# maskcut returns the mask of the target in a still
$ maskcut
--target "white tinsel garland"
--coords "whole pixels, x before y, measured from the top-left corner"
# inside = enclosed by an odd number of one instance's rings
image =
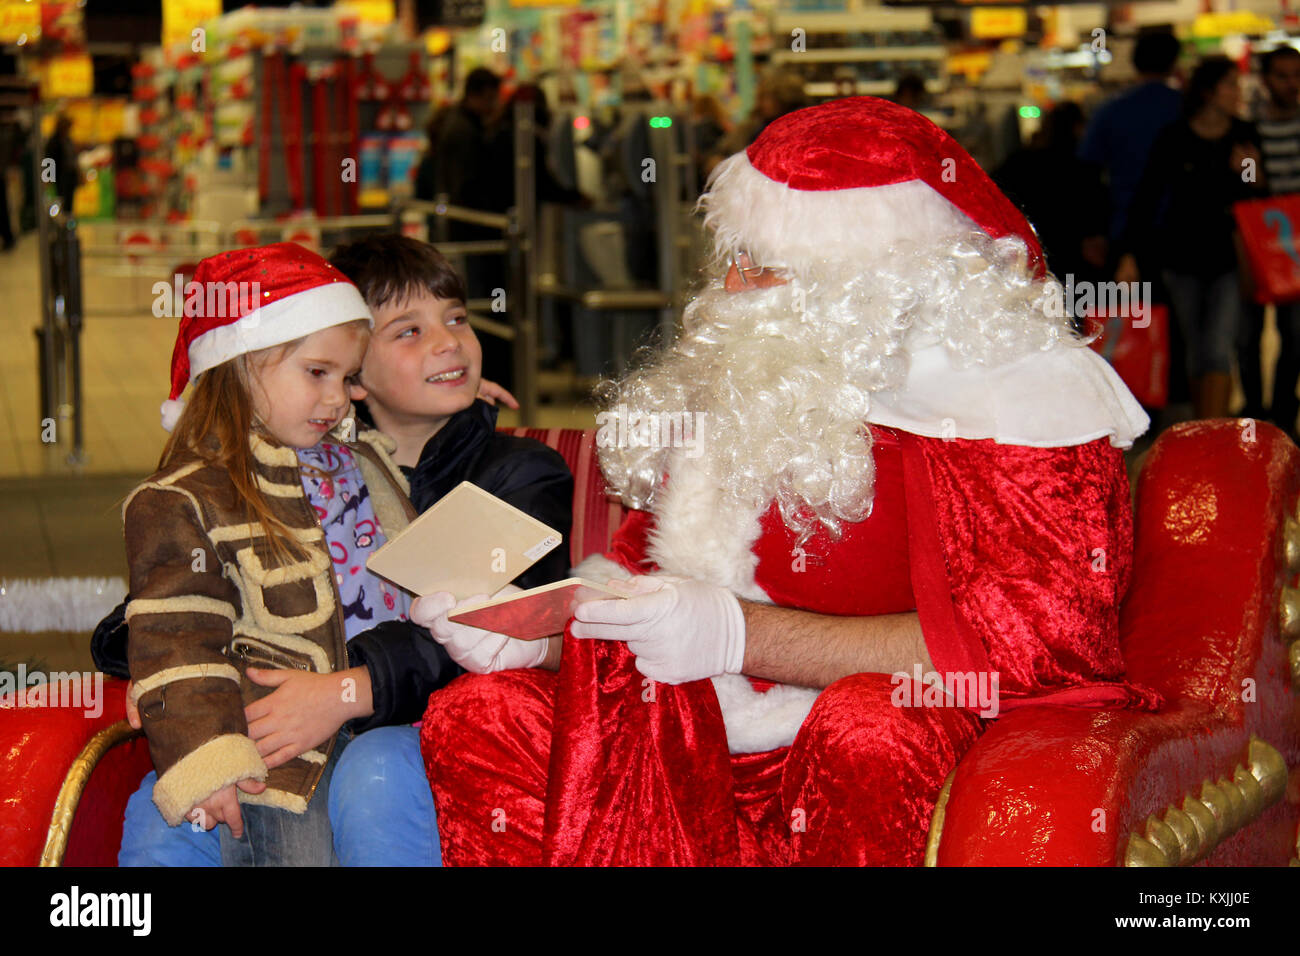
[[[121,602],[127,591],[125,579],[116,578],[61,578],[0,580],[0,632],[91,631],[108,612]]]

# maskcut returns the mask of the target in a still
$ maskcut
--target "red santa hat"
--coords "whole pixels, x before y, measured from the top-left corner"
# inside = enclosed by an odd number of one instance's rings
[[[861,96],[840,99],[798,110],[772,121],[748,149],[723,161],[715,170],[703,200],[708,222],[723,249],[747,251],[756,265],[783,266],[796,271],[827,258],[867,260],[901,241],[934,243],[978,228],[991,237],[1018,236],[1027,246],[1027,268],[1037,277],[1046,274],[1042,251],[1033,228],[964,149],[944,131],[917,112],[880,98]]]
[[[198,262],[192,282],[185,286],[185,302],[172,359],[170,398],[162,404],[162,426],[170,432],[178,419],[184,404],[179,400],[187,385],[203,372],[240,355],[287,343],[329,327],[364,318],[373,325],[373,318],[358,288],[324,258],[294,243],[284,242],[267,246],[221,253]]]

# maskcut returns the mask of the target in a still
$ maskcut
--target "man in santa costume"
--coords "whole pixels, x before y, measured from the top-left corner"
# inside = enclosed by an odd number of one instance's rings
[[[576,573],[615,584],[630,597],[581,602],[564,637],[558,674],[533,645],[448,622],[451,596],[425,597],[410,612],[472,672],[432,696],[421,736],[448,864],[919,864],[941,785],[990,720],[1024,703],[1155,708],[1157,695],[1123,681],[1117,613],[1131,577],[1131,505],[1122,454],[1149,421],[1111,368],[1073,334],[1032,228],[953,139],[917,113],[876,98],[854,97],[790,113],[715,170],[702,203],[714,241],[711,280],[686,308],[679,340],[610,391],[608,406],[704,423],[696,449],[670,440],[616,442],[600,451],[605,478],[633,509],[608,555],[585,560]]]

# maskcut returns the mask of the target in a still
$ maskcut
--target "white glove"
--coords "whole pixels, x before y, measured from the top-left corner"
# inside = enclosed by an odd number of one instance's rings
[[[549,644],[548,640],[524,641],[493,632],[448,621],[449,614],[456,608],[478,603],[486,599],[486,595],[473,596],[458,604],[453,595],[447,592],[438,592],[418,599],[411,604],[408,617],[412,622],[429,629],[434,639],[444,646],[452,659],[472,674],[486,674],[506,670],[536,667],[544,662]],[[509,586],[512,590],[501,593],[519,591],[517,587]]]
[[[738,600],[729,590],[689,578],[666,576],[637,576],[627,581],[609,581],[609,586],[634,593],[630,598],[593,600],[578,604],[574,612],[575,621],[570,628],[574,637],[625,641],[636,658],[636,670],[654,680],[673,685],[743,671],[746,623]]]

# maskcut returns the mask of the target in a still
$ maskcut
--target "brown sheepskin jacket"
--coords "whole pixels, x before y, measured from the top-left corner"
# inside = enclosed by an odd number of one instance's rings
[[[135,696],[158,777],[153,799],[169,825],[178,825],[197,804],[227,785],[249,777],[268,783],[262,794],[237,793],[241,802],[277,806],[298,814],[306,811],[335,741],[269,771],[247,733],[244,706],[274,690],[248,681],[245,667],[294,668],[325,673],[347,668],[346,635],[332,564],[317,517],[303,491],[296,451],[255,433],[250,438],[258,484],[280,520],[295,533],[310,554],[306,560],[276,567],[260,522],[251,524],[226,472],[192,456],[148,478],[129,495],[123,510],[131,599],[125,612],[130,628],[128,658]],[[367,484],[377,519],[388,537],[398,533],[414,516],[405,479],[390,456],[395,444],[379,431],[364,430],[348,443]],[[326,440],[342,442],[351,426],[347,417]]]

